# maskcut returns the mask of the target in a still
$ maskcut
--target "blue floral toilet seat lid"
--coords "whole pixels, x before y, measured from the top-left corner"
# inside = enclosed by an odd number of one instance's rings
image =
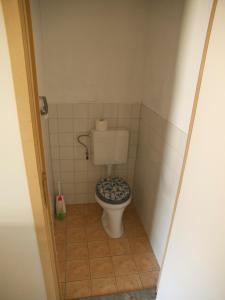
[[[97,182],[96,187],[96,195],[103,201],[110,204],[120,204],[125,202],[129,199],[131,195],[131,191],[129,186],[128,184],[123,178],[119,177],[103,177]]]

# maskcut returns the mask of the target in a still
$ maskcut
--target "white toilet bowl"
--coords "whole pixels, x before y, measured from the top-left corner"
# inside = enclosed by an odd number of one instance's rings
[[[131,200],[131,191],[129,186],[127,182],[123,179],[119,177],[112,177],[108,176],[110,177],[105,177],[100,179],[97,183],[96,188],[95,198],[98,204],[103,208],[102,223],[103,227],[108,235],[112,238],[118,238],[122,236],[124,231],[123,226],[122,219],[123,213],[126,207],[130,204]]]
[[[95,194],[95,198],[97,202],[103,209],[102,220],[102,224],[104,229],[108,235],[112,238],[118,238],[122,236],[124,231],[122,219],[123,213],[126,207],[130,204],[131,200],[131,196],[126,202],[119,204],[110,204],[103,201]]]

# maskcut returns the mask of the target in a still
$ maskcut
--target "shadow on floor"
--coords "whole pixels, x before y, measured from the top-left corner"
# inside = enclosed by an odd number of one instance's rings
[[[154,289],[142,289],[144,290],[139,290],[135,291],[120,293],[111,295],[97,296],[82,298],[76,299],[79,300],[152,300],[156,299],[156,290]]]

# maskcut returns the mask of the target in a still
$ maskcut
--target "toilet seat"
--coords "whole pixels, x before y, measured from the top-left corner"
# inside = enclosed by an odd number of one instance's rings
[[[131,190],[127,182],[123,179],[119,177],[104,177],[99,180],[96,185],[96,191],[95,198],[97,202],[103,209],[102,220],[102,224],[104,229],[108,235],[112,238],[120,238],[123,234],[124,230],[122,220],[123,213],[126,207],[130,204],[131,200]]]
[[[96,187],[96,196],[102,201],[111,205],[118,205],[127,202],[131,197],[131,190],[128,184],[123,178],[119,177],[103,177],[97,182]]]

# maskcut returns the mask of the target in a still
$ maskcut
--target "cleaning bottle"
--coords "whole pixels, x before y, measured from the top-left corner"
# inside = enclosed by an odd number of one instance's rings
[[[60,220],[64,219],[64,218],[66,214],[66,209],[64,197],[61,192],[61,185],[59,181],[58,184],[58,195],[56,197],[56,215],[57,219],[61,219]]]

